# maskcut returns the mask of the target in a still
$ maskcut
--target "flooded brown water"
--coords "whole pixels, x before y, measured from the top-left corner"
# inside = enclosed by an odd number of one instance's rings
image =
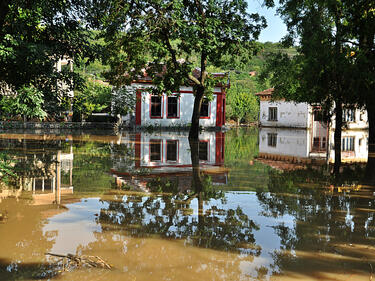
[[[191,167],[191,150],[185,133],[167,132],[98,136],[0,134],[0,170],[2,175],[0,189],[0,280],[37,280],[41,279],[60,280],[372,280],[375,269],[375,222],[374,189],[365,179],[365,164],[345,164],[340,179],[334,181],[326,166],[308,164],[323,161],[295,161],[295,156],[272,158],[270,151],[264,151],[257,130],[241,130],[224,133],[206,132],[201,135],[198,154],[202,181],[198,189]],[[112,266],[112,270],[90,267],[66,267],[68,262],[45,253],[99,256]]]

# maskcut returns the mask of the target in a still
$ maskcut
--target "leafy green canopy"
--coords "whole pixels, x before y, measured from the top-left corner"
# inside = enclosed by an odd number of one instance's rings
[[[20,116],[25,118],[23,119],[43,119],[47,115],[42,107],[44,102],[43,97],[43,93],[32,86],[28,87],[25,86],[19,90],[17,95],[12,95],[3,97],[0,101],[0,110],[1,108],[0,116],[6,117],[11,116]]]
[[[211,88],[216,81],[205,72],[208,64],[219,66],[226,64],[235,57],[239,58],[248,59],[252,53],[255,45],[253,40],[257,38],[261,30],[265,25],[265,20],[257,14],[248,14],[246,1],[228,1],[222,0],[196,1],[176,0],[172,1],[158,0],[147,1],[139,0],[130,2],[124,1],[107,1],[103,0],[96,11],[102,14],[101,21],[97,23],[103,28],[107,46],[107,52],[105,52],[105,60],[112,66],[108,77],[114,85],[128,84],[134,79],[144,75],[144,69],[147,65],[147,74],[152,77],[159,92],[167,92],[178,91],[180,86],[192,83],[197,87]],[[197,66],[201,68],[201,73],[195,78],[192,74],[192,69]]]
[[[281,96],[293,100],[314,103],[325,103],[331,106],[333,101],[340,99],[345,103],[351,103],[355,100],[353,96],[352,77],[354,71],[353,64],[354,60],[350,55],[353,46],[345,43],[348,39],[345,29],[345,19],[343,13],[344,6],[337,1],[300,1],[290,0],[280,2],[279,12],[287,24],[289,33],[284,39],[284,43],[291,44],[297,40],[299,44],[297,55],[292,57],[280,53],[269,56],[262,79],[271,74],[271,82],[275,87],[275,92]]]
[[[1,2],[0,17],[0,76],[3,83],[0,84],[10,86],[16,91],[22,87],[32,85],[43,92],[45,101],[44,108],[53,114],[60,104],[60,97],[64,96],[70,89],[57,86],[63,83],[73,88],[73,80],[77,86],[79,81],[77,76],[69,71],[57,72],[56,67],[56,62],[65,56],[72,58],[77,65],[83,56],[90,55],[92,48],[88,43],[89,33],[85,32],[85,28],[80,20],[84,17],[85,0],[64,1],[52,0],[33,0],[29,1],[13,0],[5,0]]]

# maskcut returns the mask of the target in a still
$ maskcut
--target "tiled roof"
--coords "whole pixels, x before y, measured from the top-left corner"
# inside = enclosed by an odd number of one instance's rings
[[[267,89],[261,92],[254,94],[257,96],[272,96],[274,89],[275,88],[271,88]]]

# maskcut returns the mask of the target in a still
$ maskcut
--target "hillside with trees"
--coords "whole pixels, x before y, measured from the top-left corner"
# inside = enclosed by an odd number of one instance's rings
[[[230,82],[231,86],[227,93],[227,102],[226,115],[227,121],[233,121],[239,124],[248,124],[257,120],[259,111],[259,103],[258,99],[254,94],[263,90],[270,86],[269,83],[259,83],[258,76],[261,70],[265,66],[267,54],[279,52],[292,56],[296,55],[296,49],[293,47],[285,48],[279,43],[268,42],[264,43],[257,42],[257,53],[245,64],[237,63],[237,68],[228,67],[218,68],[208,64],[208,72],[221,72],[229,74]],[[99,81],[106,81],[106,74],[110,70],[110,66],[103,64],[99,59],[89,63],[84,63],[74,69],[75,71],[87,80],[89,85],[95,84],[103,86]],[[104,96],[98,88],[97,97],[94,96],[96,92],[91,92],[92,94],[86,96],[88,100],[92,105],[91,108],[95,108],[93,111],[87,110],[84,114],[89,114],[92,112],[101,112],[96,109],[101,106],[97,102],[100,96]],[[192,61],[198,61],[198,57],[193,57]],[[108,101],[103,102],[102,106],[108,105]],[[98,40],[93,42],[99,44]]]

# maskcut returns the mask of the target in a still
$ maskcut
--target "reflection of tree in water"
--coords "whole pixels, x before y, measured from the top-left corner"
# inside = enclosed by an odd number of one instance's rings
[[[252,247],[255,241],[252,231],[258,229],[257,225],[243,213],[242,208],[232,209],[223,209],[213,205],[202,214],[197,216],[189,215],[186,211],[191,204],[182,204],[180,200],[176,202],[173,196],[143,197],[139,196],[125,196],[112,201],[106,201],[109,207],[102,209],[97,221],[102,224],[103,230],[110,230],[114,227],[120,227],[125,230],[131,235],[137,237],[146,237],[156,234],[161,238],[178,239],[186,239],[186,243],[195,246],[230,251],[238,251],[250,254],[260,255],[260,250],[256,247]]]
[[[55,167],[57,151],[62,149],[65,145],[58,141],[53,140],[40,142],[40,141],[21,139],[23,140],[0,140],[0,148],[7,151],[1,153],[3,156],[0,161],[4,166],[1,168],[12,172],[0,179],[8,181],[8,186],[13,187],[17,187],[24,184],[24,182],[31,178],[47,178],[52,175],[53,175]]]
[[[107,200],[108,207],[102,209],[97,221],[101,223],[104,230],[109,230],[120,227],[131,235],[137,237],[147,237],[157,235],[162,238],[175,239],[185,239],[185,243],[194,246],[219,250],[239,252],[251,255],[260,255],[260,247],[255,245],[254,231],[260,228],[238,207],[234,210],[217,206],[224,202],[224,192],[214,189],[210,177],[204,176],[199,167],[199,160],[196,147],[191,146],[193,169],[193,181],[192,188],[185,193],[179,192],[177,183],[167,178],[153,180],[148,183],[149,190],[156,192],[168,192],[168,195],[144,197],[140,196],[130,196],[118,197],[114,200]],[[210,207],[204,211],[203,205],[204,201],[210,201]],[[198,210],[194,213],[193,208],[198,204]]]
[[[373,188],[366,186],[358,186],[358,182],[362,182],[363,169],[359,167],[349,167],[337,178],[338,182],[331,182],[331,178],[321,170],[311,169],[279,172],[271,171],[269,175],[270,179],[268,186],[269,194],[262,191],[257,192],[258,199],[263,209],[263,215],[276,218],[286,215],[292,216],[294,220],[293,226],[281,222],[274,228],[281,241],[281,249],[273,253],[275,266],[281,270],[310,271],[331,271],[333,267],[362,269],[368,271],[369,267],[368,263],[360,259],[367,253],[359,253],[357,248],[348,245],[361,245],[365,248],[371,244],[367,237],[375,236],[375,226],[373,194]],[[333,265],[318,256],[323,253],[337,254],[341,255]],[[301,255],[299,251],[310,253],[312,255]],[[305,268],[308,262],[309,269]],[[347,260],[342,256],[348,256]]]

